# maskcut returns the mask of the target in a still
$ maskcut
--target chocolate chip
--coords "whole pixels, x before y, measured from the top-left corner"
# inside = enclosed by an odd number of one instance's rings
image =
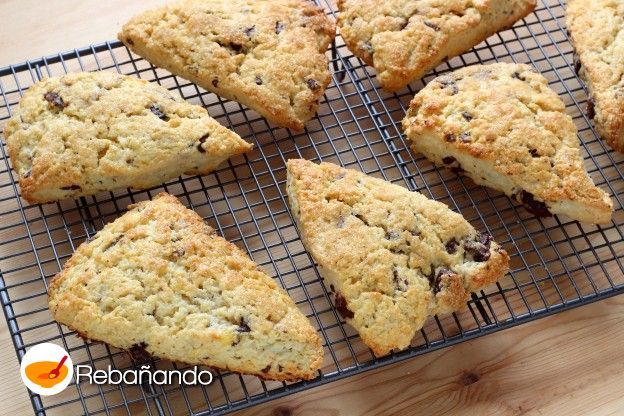
[[[442,160],[445,165],[450,165],[456,162],[456,160],[455,158],[451,156],[446,156],[448,157],[444,157]]]
[[[582,68],[582,63],[581,63],[579,55],[575,51],[573,54],[573,64],[576,75],[577,74],[578,76]]]
[[[130,38],[126,38],[126,43],[132,46],[134,45],[134,41]]]
[[[354,313],[350,310],[348,308],[346,299],[340,293],[336,293],[335,296],[335,305],[336,309],[342,317],[344,319],[351,319],[354,317]]]
[[[270,364],[265,367],[266,368],[261,369],[261,372],[264,373],[268,373],[271,369],[272,368],[271,364]]]
[[[471,134],[468,132],[463,132],[459,137],[460,142],[466,143],[470,143],[472,141]]]
[[[526,78],[517,71],[516,71],[512,74],[512,78],[514,78],[522,81],[526,81]]]
[[[522,190],[518,196],[519,201],[522,202],[526,210],[538,217],[548,217],[552,216],[544,202],[538,201],[534,199],[534,195],[526,191]]]
[[[388,231],[386,234],[385,238],[388,240],[395,240],[399,238],[399,234],[393,231]]]
[[[256,85],[262,85],[263,83],[263,82],[260,76],[256,75],[255,77],[255,81]]]
[[[182,248],[176,248],[173,252],[173,256],[176,257],[181,257],[185,255],[185,250]]]
[[[31,176],[32,172],[32,170],[31,169],[27,169],[22,175],[23,178],[27,178]]]
[[[434,23],[429,21],[424,21],[424,24],[429,27],[433,29],[435,32],[440,31],[440,27]]]
[[[253,35],[255,32],[255,25],[250,27],[249,27],[243,30],[245,31],[243,31],[246,36],[251,39]]]
[[[53,92],[49,92],[44,95],[45,100],[47,101],[55,107],[60,110],[61,110],[67,106],[67,105],[59,94]]]
[[[239,327],[238,325],[237,332],[240,333],[247,333],[251,332],[251,329],[246,322],[244,318],[241,318],[239,322]]]
[[[445,246],[446,250],[448,254],[454,254],[457,252],[457,248],[459,244],[457,240],[454,238],[453,238],[447,242]]]
[[[458,163],[458,166],[451,167],[450,169],[453,173],[458,174],[465,172],[464,171],[464,169]]]
[[[454,95],[458,94],[459,90],[455,80],[449,79],[442,79],[437,81],[442,85],[443,88],[450,88],[452,93],[452,95]]]
[[[243,47],[243,45],[238,43],[233,42],[226,46],[229,48],[233,51],[237,53],[240,53]]]
[[[440,291],[441,278],[443,274],[440,272],[448,270],[446,269],[440,269],[440,271],[436,273],[432,265],[431,269],[431,273],[427,276],[429,283],[430,288],[433,292],[435,294],[439,293]]]
[[[146,349],[148,345],[144,342],[140,342],[142,343],[132,345],[132,346],[128,351],[133,361],[140,363],[150,361],[152,357],[151,356]]]
[[[478,241],[489,249],[492,241],[493,241],[493,237],[489,234],[483,232],[479,232],[477,235],[477,239]]]
[[[344,217],[339,217],[337,222],[336,225],[337,228],[343,228],[345,223],[345,221]]]
[[[210,133],[206,133],[205,135],[199,138],[199,143],[197,146],[197,150],[202,153],[205,153],[206,151],[203,147],[203,145],[210,135]]]
[[[394,269],[393,269],[393,278],[392,280],[395,291],[404,291],[407,289],[408,283],[407,279],[401,279],[399,275],[398,270]]]
[[[219,80],[215,78],[215,79],[212,80],[212,83],[213,87],[218,88],[219,82]]]
[[[277,21],[275,25],[275,32],[276,34],[280,34],[284,29],[284,24],[282,22],[278,21]]]
[[[335,288],[333,284],[330,284],[330,292],[333,292],[331,293],[335,292]]]
[[[470,121],[473,119],[472,115],[470,113],[466,112],[462,112],[462,116],[465,120],[469,122]]]
[[[81,190],[81,187],[78,185],[69,185],[71,186],[66,186],[59,188],[62,190]]]
[[[588,118],[593,120],[595,116],[595,102],[593,98],[591,98],[587,101],[587,105],[586,112]]]
[[[404,30],[409,24],[409,20],[407,19],[403,19],[401,22],[400,27],[399,25],[399,30]]]
[[[480,236],[478,236],[476,240],[468,240],[464,242],[463,246],[465,250],[468,254],[472,255],[474,261],[479,262],[484,262],[488,260],[491,256],[490,252],[489,245],[484,244],[480,241]]]
[[[539,152],[538,153],[537,149],[530,149],[529,151],[530,155],[534,158],[536,158],[540,157]]]
[[[316,91],[320,88],[320,84],[314,79],[310,78],[306,80],[306,81],[308,88],[312,90],[312,91]]]
[[[454,142],[456,141],[456,137],[452,133],[448,133],[447,135],[446,133],[445,140],[448,142]]]
[[[169,117],[163,112],[162,112],[160,108],[156,103],[149,108],[152,113],[160,119],[166,122],[169,121]]]

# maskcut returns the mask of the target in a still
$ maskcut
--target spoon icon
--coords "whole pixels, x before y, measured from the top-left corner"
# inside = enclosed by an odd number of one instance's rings
[[[38,376],[38,378],[43,379],[54,379],[60,376],[60,370],[67,359],[69,355],[65,355],[60,361],[56,367],[48,373],[43,373]]]

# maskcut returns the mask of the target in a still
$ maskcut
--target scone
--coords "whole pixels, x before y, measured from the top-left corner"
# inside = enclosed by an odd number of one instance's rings
[[[187,103],[161,86],[132,77],[110,72],[70,74],[41,81],[27,90],[4,130],[4,134],[13,168],[19,178],[22,197],[32,203],[42,203],[126,187],[148,188],[183,174],[206,174],[230,157],[251,150],[251,145],[210,117],[204,108]]]
[[[465,306],[470,294],[494,282],[507,272],[509,259],[507,253],[487,234],[477,232],[465,219],[442,203],[430,200],[420,194],[358,172],[327,163],[316,164],[306,160],[289,160],[287,167],[287,187],[290,204],[305,246],[319,266],[319,270],[335,295],[335,307],[344,319],[358,331],[363,341],[378,357],[408,347],[412,338],[430,315],[452,312]]]
[[[538,216],[548,216],[552,214],[564,214],[573,219],[589,223],[606,223],[610,221],[613,208],[610,196],[594,185],[584,168],[576,128],[571,117],[565,113],[565,105],[554,91],[550,89],[545,78],[526,65],[499,63],[490,65],[467,67],[435,79],[414,97],[403,123],[404,130],[414,151],[420,152],[436,164],[464,173],[476,183],[499,190],[523,203],[528,210]]]
[[[314,2],[305,0],[182,0],[163,7],[145,12],[131,19],[117,36],[130,49],[154,64],[191,81],[207,90],[250,107],[277,125],[302,131],[305,122],[313,117],[331,77],[325,52],[335,36],[335,25]]]
[[[310,379],[316,377],[323,355],[320,337],[287,294],[236,246],[223,239],[194,212],[186,208],[173,196],[161,192],[154,200],[133,205],[128,212],[99,231],[91,241],[82,244],[51,283],[49,289],[49,305],[53,318],[86,338],[103,342],[124,350],[143,350],[151,356],[194,365],[205,365],[275,380]]]
[[[536,7],[536,0],[338,0],[339,15],[338,24],[341,34],[350,50],[367,64],[375,67],[380,85],[388,91],[397,91],[412,81],[419,79],[446,59],[454,57],[463,53],[495,33],[511,26],[518,20],[529,14]]]
[[[593,120],[598,132],[614,150],[624,152],[624,20],[624,5],[623,1],[607,0],[568,0],[566,12],[567,28],[579,59],[575,64],[577,71],[588,87],[590,94],[587,113]]]

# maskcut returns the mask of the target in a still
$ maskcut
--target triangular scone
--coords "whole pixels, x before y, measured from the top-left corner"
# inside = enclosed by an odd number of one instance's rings
[[[331,77],[325,52],[335,36],[335,25],[314,2],[303,0],[182,0],[158,9],[145,12],[131,19],[117,36],[129,48],[155,65],[192,81],[205,89],[248,106],[278,125],[302,131],[305,122],[313,117]]]
[[[128,212],[99,231],[91,241],[81,245],[52,282],[49,289],[49,306],[54,319],[76,331],[85,338],[104,342],[124,350],[142,349],[152,356],[190,364],[204,365],[276,380],[312,379],[316,376],[323,357],[320,337],[287,294],[237,247],[219,236],[194,212],[186,208],[173,196],[161,192],[154,200],[131,206]]]
[[[28,88],[4,131],[13,168],[18,174],[22,195],[28,202],[39,203],[92,194],[124,187],[147,188],[184,174],[206,174],[230,157],[251,150],[251,145],[210,117],[204,108],[187,103],[159,85],[132,77],[110,72],[75,73],[44,80]]]
[[[379,356],[408,347],[412,338],[430,315],[450,312],[464,307],[470,293],[497,281],[508,269],[509,256],[489,235],[477,232],[465,219],[442,203],[430,200],[421,194],[364,174],[327,163],[316,164],[305,160],[289,160],[287,187],[290,204],[305,246],[316,262],[322,275],[335,293],[336,308],[345,320],[358,331],[363,341]]]
[[[404,130],[414,150],[422,153],[435,164],[463,172],[477,183],[499,190],[523,203],[529,211],[539,216],[564,214],[573,219],[589,223],[605,223],[610,221],[613,207],[609,196],[594,184],[584,168],[576,128],[571,117],[565,113],[565,105],[555,92],[548,87],[547,80],[527,65],[500,63],[491,65],[467,67],[435,79],[414,97],[403,123]]]
[[[586,83],[590,93],[590,100],[588,104],[588,116],[593,119],[598,132],[614,150],[624,152],[624,9],[624,2],[611,0],[568,0],[566,11],[567,28],[579,59],[576,63],[576,70]]]
[[[462,54],[495,33],[511,26],[518,20],[530,13],[536,7],[536,0],[338,0],[339,11],[338,24],[342,36],[351,51],[369,65],[375,67],[380,85],[386,90],[395,91],[405,86],[413,80],[419,79],[446,59]]]

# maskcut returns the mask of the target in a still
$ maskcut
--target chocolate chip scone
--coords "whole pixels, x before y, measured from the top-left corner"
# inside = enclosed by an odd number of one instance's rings
[[[568,0],[566,12],[567,27],[578,57],[575,63],[577,71],[589,89],[588,116],[593,119],[598,132],[614,150],[624,152],[624,2],[609,0]]]
[[[404,129],[414,151],[422,153],[435,164],[463,172],[475,182],[501,191],[523,203],[528,210],[538,216],[548,216],[552,214],[564,214],[573,219],[589,223],[605,223],[610,221],[613,208],[609,195],[594,185],[584,168],[576,128],[571,117],[565,113],[565,105],[555,92],[548,87],[547,80],[527,65],[499,63],[491,65],[467,67],[437,78],[430,83],[414,97],[403,123]]]
[[[388,91],[397,91],[412,81],[419,79],[446,59],[462,54],[495,33],[511,26],[518,20],[529,14],[536,7],[536,0],[338,0],[340,32],[350,50],[367,64],[375,67],[380,85]]]
[[[125,45],[155,65],[164,68],[197,84],[207,90],[250,107],[277,125],[302,130],[305,122],[314,116],[321,98],[331,79],[325,53],[335,34],[335,26],[322,9],[308,0],[184,0],[136,16],[125,25],[118,37]]]
[[[187,103],[161,86],[132,77],[109,72],[90,73],[80,73],[45,79],[29,88],[24,95],[4,131],[13,168],[18,175],[23,198],[32,203],[41,203],[126,187],[148,188],[183,174],[206,174],[230,157],[251,150],[251,145],[210,117],[204,108]]]
[[[203,365],[278,380],[310,379],[316,377],[323,357],[320,337],[289,296],[242,251],[221,237],[194,212],[186,208],[173,196],[162,193],[152,200],[129,206],[130,210],[97,233],[92,240],[81,245],[49,286],[49,306],[54,319],[76,331],[85,338],[103,342],[124,350],[143,350],[152,356],[195,365]]]
[[[319,266],[319,270],[335,294],[335,306],[344,319],[358,331],[363,340],[378,357],[408,347],[412,338],[430,315],[452,312],[465,306],[470,293],[497,281],[508,269],[509,256],[489,235],[477,232],[462,216],[452,211],[445,205],[391,183],[328,163],[317,164],[303,160],[289,160],[287,186],[290,204],[305,246]]]

